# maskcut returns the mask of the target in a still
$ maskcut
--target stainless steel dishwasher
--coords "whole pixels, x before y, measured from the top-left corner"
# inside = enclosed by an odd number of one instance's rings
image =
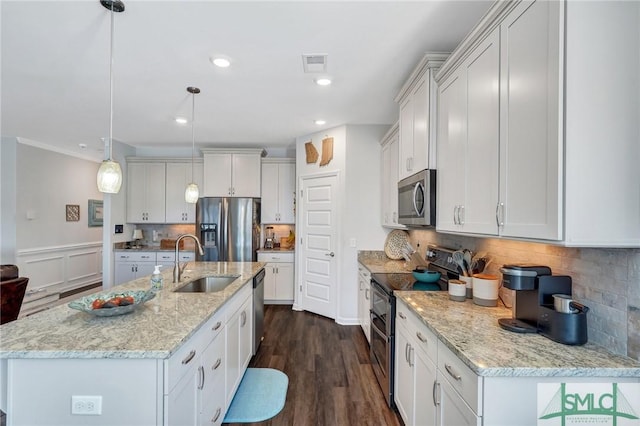
[[[253,355],[256,354],[264,335],[264,284],[265,270],[261,269],[255,276],[253,279],[253,304],[254,316],[253,339]]]

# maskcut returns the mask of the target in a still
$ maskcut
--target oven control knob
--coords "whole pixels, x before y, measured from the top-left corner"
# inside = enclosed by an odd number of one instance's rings
[[[426,254],[426,258],[429,259],[434,259],[436,258],[436,254],[435,252],[431,250],[427,250]]]

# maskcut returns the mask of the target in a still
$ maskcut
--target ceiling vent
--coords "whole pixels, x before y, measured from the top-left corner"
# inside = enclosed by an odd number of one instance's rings
[[[302,54],[303,64],[303,68],[305,73],[326,73],[327,69],[327,54]]]

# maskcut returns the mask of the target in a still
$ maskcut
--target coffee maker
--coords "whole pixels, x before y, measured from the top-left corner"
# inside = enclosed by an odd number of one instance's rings
[[[550,339],[563,344],[574,345],[581,345],[587,342],[587,313],[589,308],[572,300],[565,304],[560,303],[571,297],[571,276],[552,275],[550,267],[528,264],[503,265],[500,271],[503,275],[503,283],[504,287],[515,291],[514,312],[513,318],[502,318],[498,320],[500,326],[509,331],[521,333],[538,333]]]

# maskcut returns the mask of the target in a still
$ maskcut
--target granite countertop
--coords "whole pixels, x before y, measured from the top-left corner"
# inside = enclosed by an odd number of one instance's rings
[[[571,346],[557,343],[539,334],[520,334],[504,330],[498,324],[498,318],[511,317],[511,310],[501,306],[493,308],[477,306],[469,299],[464,302],[450,301],[446,292],[399,291],[394,293],[398,299],[404,300],[429,329],[470,368],[480,376],[551,376],[566,377],[570,376],[593,377],[640,377],[640,363],[627,357],[616,355],[593,343],[588,343],[582,346]]]
[[[403,260],[394,260],[387,257],[383,251],[358,251],[358,262],[364,266],[372,273],[410,273],[413,269]]]
[[[161,359],[168,358],[241,288],[246,285],[252,285],[252,277],[265,265],[261,262],[191,262],[183,274],[181,283],[172,284],[172,270],[163,271],[164,286],[155,297],[130,314],[112,317],[99,317],[69,308],[66,304],[0,326],[0,358],[152,358]],[[188,281],[209,275],[240,275],[237,279],[222,291],[211,293],[178,293],[171,291]],[[128,290],[147,290],[150,286],[150,275],[110,288],[106,293]]]

